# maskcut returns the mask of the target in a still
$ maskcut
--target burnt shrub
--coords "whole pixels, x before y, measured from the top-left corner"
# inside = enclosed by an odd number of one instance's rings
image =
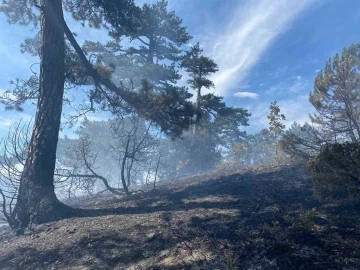
[[[313,181],[314,189],[317,195],[324,199],[329,199],[341,201],[346,201],[359,202],[360,194],[360,144],[347,142],[342,144],[338,143],[330,144],[323,147],[320,152],[308,164],[313,177]]]

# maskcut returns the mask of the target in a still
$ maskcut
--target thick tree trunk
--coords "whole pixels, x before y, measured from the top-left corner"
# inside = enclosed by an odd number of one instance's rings
[[[41,54],[40,77],[39,95],[34,128],[32,135],[28,156],[21,179],[17,207],[16,218],[19,222],[19,228],[23,228],[30,227],[34,225],[57,220],[67,216],[73,209],[61,203],[56,197],[54,190],[54,173],[56,158],[56,151],[60,126],[64,88],[64,57],[65,51],[62,0],[43,0],[41,20],[41,29],[42,37]]]

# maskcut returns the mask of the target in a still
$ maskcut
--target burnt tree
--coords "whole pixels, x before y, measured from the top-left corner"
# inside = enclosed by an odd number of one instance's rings
[[[56,157],[56,151],[60,126],[64,88],[64,64],[65,48],[63,18],[62,0],[44,0],[43,5],[39,7],[41,10],[41,33],[42,33],[39,95],[33,133],[32,134],[28,155],[20,181],[20,185],[16,208],[14,212],[14,218],[19,222],[18,227],[22,228],[36,224],[59,219],[69,214],[73,209],[61,203],[56,197],[54,190],[54,173]]]
[[[64,89],[64,85],[66,78],[65,36],[74,50],[74,54],[78,59],[78,64],[82,65],[80,75],[84,77],[83,83],[70,81],[71,83],[88,84],[94,85],[95,89],[89,96],[91,103],[96,102],[114,114],[132,110],[145,119],[152,121],[167,135],[174,137],[178,136],[191,125],[194,112],[191,102],[186,100],[192,96],[185,90],[173,87],[157,94],[148,82],[144,80],[140,89],[136,91],[115,85],[111,79],[111,72],[106,72],[107,68],[95,66],[89,61],[64,20],[63,12],[63,0],[43,0],[39,1],[27,0],[17,0],[15,1],[4,1],[0,7],[0,11],[6,14],[10,23],[18,23],[22,25],[27,25],[33,21],[36,25],[39,18],[41,27],[40,56],[40,72],[37,109],[35,121],[26,162],[20,181],[19,193],[16,205],[11,218],[15,221],[12,227],[21,229],[38,224],[57,220],[73,214],[75,210],[61,203],[56,197],[54,190],[54,173],[56,158],[56,151],[60,126]],[[68,1],[64,2],[73,3],[75,7],[84,3],[86,8],[96,13],[95,21],[116,17],[120,24],[126,24],[127,18],[136,15],[133,0],[104,1]],[[33,12],[35,7],[41,11],[39,16]]]

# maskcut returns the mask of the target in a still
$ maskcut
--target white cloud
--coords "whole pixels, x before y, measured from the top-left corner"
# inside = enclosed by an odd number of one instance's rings
[[[219,33],[213,44],[210,48],[217,47],[211,52],[211,56],[219,66],[220,70],[211,78],[214,80],[218,94],[227,95],[232,87],[242,81],[248,72],[259,60],[276,38],[287,30],[291,24],[314,0],[295,1],[289,0],[282,0],[274,1],[261,0],[257,1],[248,1],[249,5],[245,6],[241,1],[241,6],[235,13],[232,21],[228,26],[224,34]],[[220,42],[224,43],[220,46],[214,46]]]
[[[223,42],[217,42],[217,43],[213,45],[213,50],[215,50],[223,44]]]
[[[233,96],[239,98],[243,98],[258,99],[259,97],[260,96],[256,93],[248,92],[237,92],[233,94]]]

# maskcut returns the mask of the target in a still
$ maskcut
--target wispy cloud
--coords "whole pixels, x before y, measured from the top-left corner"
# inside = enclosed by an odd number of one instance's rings
[[[305,90],[307,90],[307,92],[310,92],[310,83],[309,81],[302,78],[302,76],[298,75],[300,76],[296,76],[294,81],[290,86],[289,84],[288,91],[290,91],[292,93],[297,93],[301,92]]]
[[[264,53],[274,41],[278,37],[288,29],[293,21],[315,0],[294,1],[290,0],[282,0],[274,1],[260,0],[258,1],[248,1],[249,5],[245,6],[241,3],[241,7],[235,12],[233,21],[229,24],[224,34],[219,34],[217,38],[213,42],[211,56],[219,64],[220,71],[212,77],[216,85],[217,93],[223,95],[228,95],[232,88],[243,80],[247,73],[261,58]],[[221,45],[215,46],[220,43]]]
[[[264,92],[267,94],[271,95],[278,94],[283,95],[290,92],[294,94],[301,94],[310,92],[311,88],[311,80],[302,77],[302,76],[299,75],[292,78],[294,79],[290,82],[284,83],[286,82],[281,82],[272,86]]]
[[[260,96],[256,93],[248,92],[237,92],[233,94],[233,96],[239,98],[243,98],[258,99],[259,97]]]
[[[223,42],[219,42],[213,45],[213,50],[215,50],[222,45],[223,45]]]
[[[269,74],[272,78],[276,79],[284,75],[289,69],[289,67],[287,66],[282,66],[284,67],[279,67],[274,70],[275,71],[270,71]]]

